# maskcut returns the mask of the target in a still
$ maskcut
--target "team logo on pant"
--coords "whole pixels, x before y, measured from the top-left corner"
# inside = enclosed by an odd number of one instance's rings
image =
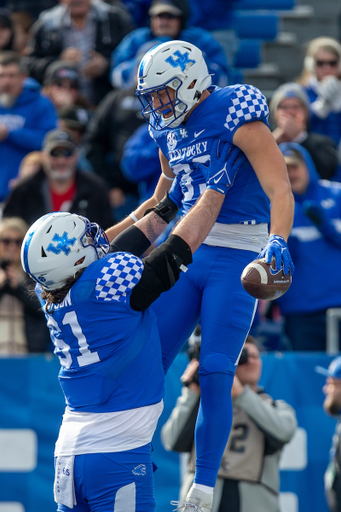
[[[145,476],[146,474],[146,466],[143,464],[139,464],[141,465],[136,466],[132,471],[133,474],[137,476]]]

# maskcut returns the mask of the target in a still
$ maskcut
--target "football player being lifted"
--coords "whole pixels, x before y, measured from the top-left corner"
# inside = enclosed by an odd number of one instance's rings
[[[160,342],[155,315],[149,306],[161,293],[170,289],[192,261],[192,254],[200,245],[212,227],[218,215],[224,196],[213,190],[207,190],[198,203],[180,223],[166,242],[153,251],[144,259],[139,258],[175,215],[176,209],[170,209],[162,203],[140,221],[123,232],[112,242],[110,253],[108,239],[101,228],[84,217],[66,212],[56,212],[45,215],[30,227],[23,242],[21,254],[23,269],[37,282],[36,291],[42,306],[61,367],[59,379],[67,403],[55,451],[55,478],[54,493],[59,512],[109,512],[155,512],[151,454],[151,440],[163,406],[164,375]],[[214,175],[223,164],[212,155],[211,170]],[[229,165],[234,165],[234,155],[230,154]],[[222,160],[226,158],[226,149],[221,155]]]
[[[162,174],[152,197],[118,225],[108,230],[108,237],[112,238],[122,229],[143,216],[146,209],[153,208],[168,191],[165,202],[181,208],[184,214],[190,210],[207,187],[225,195],[225,199],[216,223],[196,253],[189,271],[181,276],[178,283],[165,297],[161,297],[152,305],[158,319],[164,366],[166,372],[183,344],[200,321],[202,330],[202,345],[199,371],[201,391],[201,402],[196,425],[195,439],[197,456],[195,480],[185,502],[178,505],[180,510],[207,512],[211,511],[213,491],[221,459],[230,431],[232,419],[231,389],[238,359],[252,322],[258,302],[241,287],[240,276],[245,266],[257,257],[265,256],[268,263],[274,255],[278,270],[283,264],[285,273],[293,272],[294,268],[286,242],[292,226],[294,203],[285,162],[268,126],[268,107],[265,97],[257,88],[246,84],[223,87],[211,86],[211,78],[201,51],[189,42],[171,41],[156,46],[145,54],[138,68],[136,93],[142,104],[142,113],[149,122],[151,135],[159,147]],[[238,165],[228,169],[223,160],[216,174],[208,180],[205,169],[209,169],[210,153],[225,151],[238,151]],[[220,184],[221,179],[226,179],[229,186],[226,191]]]

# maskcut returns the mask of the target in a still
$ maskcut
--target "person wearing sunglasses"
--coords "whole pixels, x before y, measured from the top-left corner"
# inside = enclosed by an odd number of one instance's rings
[[[49,332],[45,324],[45,318],[40,308],[38,299],[28,292],[27,284],[31,280],[23,271],[20,260],[20,252],[22,243],[28,227],[22,219],[15,217],[3,219],[0,223],[0,355],[24,354],[30,352],[45,352],[49,345]]]
[[[80,93],[80,81],[81,77],[78,65],[62,60],[57,60],[48,66],[44,75],[44,84],[43,91],[50,99],[59,113],[64,108],[75,106],[88,109],[93,108],[89,100]]]
[[[341,138],[341,44],[336,40],[329,37],[320,37],[311,41],[308,47],[304,63],[304,69],[300,79],[301,84],[304,86],[309,97],[311,108],[311,114],[310,125],[311,131],[330,136],[338,147]]]
[[[47,134],[43,144],[42,157],[42,168],[35,174],[14,187],[4,207],[3,215],[6,217],[11,216],[17,216],[23,218],[29,225],[47,212],[67,211],[92,218],[106,229],[113,224],[114,220],[112,216],[107,187],[101,179],[93,174],[81,170],[79,165],[80,153],[80,148],[73,134],[67,130],[53,130]]]

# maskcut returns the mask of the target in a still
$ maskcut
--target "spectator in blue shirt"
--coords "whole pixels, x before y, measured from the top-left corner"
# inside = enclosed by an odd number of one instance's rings
[[[27,78],[21,58],[15,53],[8,51],[0,54],[0,159],[1,163],[0,184],[0,202],[7,197],[9,191],[8,184],[18,174],[20,163],[24,156],[33,151],[41,150],[43,139],[47,132],[56,127],[57,118],[54,107],[49,99],[41,95],[39,84],[35,81]]]
[[[295,208],[293,228],[288,239],[288,244],[296,269],[292,284],[287,293],[277,300],[285,320],[285,331],[291,343],[293,350],[304,351],[326,351],[326,309],[336,307],[341,307],[341,265],[341,187],[339,183],[319,179],[315,166],[309,153],[299,144],[288,142],[279,145],[286,161],[290,181],[295,200]]]
[[[149,10],[150,26],[136,29],[127,35],[112,54],[111,69],[111,80],[114,87],[127,89],[135,85],[137,67],[145,53],[150,49],[160,43],[175,39],[179,39],[196,45],[202,51],[214,84],[223,87],[228,84],[228,65],[226,56],[222,47],[208,31],[198,27],[186,26],[189,15],[189,10],[186,0],[154,0]]]

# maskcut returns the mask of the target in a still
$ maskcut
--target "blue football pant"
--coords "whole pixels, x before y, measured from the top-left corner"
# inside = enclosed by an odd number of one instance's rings
[[[75,456],[74,473],[75,490],[77,505],[71,509],[64,505],[58,505],[57,512],[155,512],[155,507],[153,469],[151,457],[151,445],[149,444],[143,447],[129,451],[113,453],[99,453],[79,455]]]
[[[252,323],[257,304],[256,300],[244,291],[239,278],[245,266],[256,257],[256,252],[209,246],[203,244],[193,256],[193,262],[186,273],[182,273],[178,282],[170,291],[164,294],[152,305],[157,315],[163,356],[163,363],[166,372],[181,348],[200,321],[202,336],[199,371],[201,391],[201,401],[197,420],[195,436],[197,458],[195,482],[214,487],[222,456],[228,439],[232,423],[232,407],[231,390],[237,361]]]

